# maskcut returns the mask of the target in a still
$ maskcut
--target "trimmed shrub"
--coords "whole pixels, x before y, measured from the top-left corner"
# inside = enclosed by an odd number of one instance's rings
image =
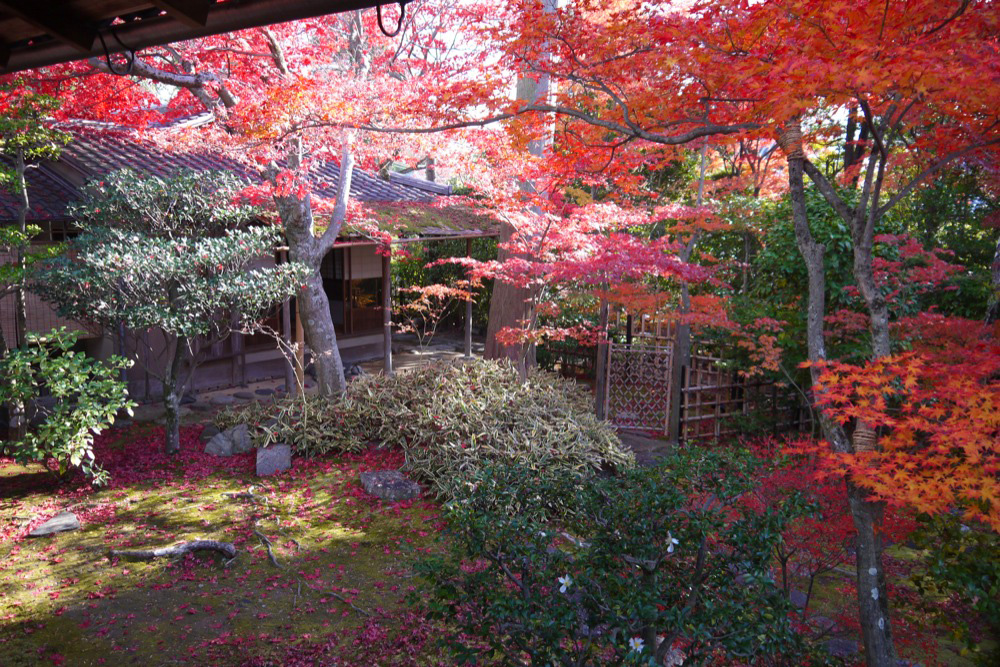
[[[519,464],[529,469],[591,474],[605,468],[631,467],[633,455],[622,447],[614,430],[592,414],[590,396],[574,383],[540,371],[523,382],[509,364],[485,361],[430,365],[386,377],[378,374],[356,378],[342,396],[334,399],[310,397],[277,401],[271,412],[262,412],[259,406],[221,413],[217,424],[222,428],[241,422],[251,425],[257,446],[278,442],[290,443],[298,453],[306,456],[357,452],[376,442],[378,446],[403,448],[407,470],[432,486],[437,493],[450,495],[452,485],[471,479],[485,464]]]
[[[758,461],[740,451],[680,450],[656,467],[635,467],[616,476],[593,479],[518,466],[487,466],[446,505],[448,525],[443,553],[429,554],[416,569],[431,586],[413,595],[433,619],[444,621],[448,628],[440,639],[452,650],[456,664],[476,664],[500,656],[503,664],[557,666],[786,664],[781,657],[795,656],[794,664],[813,664],[810,651],[791,624],[792,606],[770,575],[774,549],[787,522],[807,508],[799,502],[759,511],[745,501],[756,482]]]

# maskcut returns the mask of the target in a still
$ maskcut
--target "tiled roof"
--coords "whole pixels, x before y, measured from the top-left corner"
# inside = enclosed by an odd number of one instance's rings
[[[25,176],[29,197],[29,210],[27,216],[28,221],[56,220],[65,219],[66,204],[76,198],[76,189],[63,179],[40,164],[27,169]],[[0,188],[0,220],[16,220],[19,208],[19,198],[4,188]],[[12,161],[0,156],[5,168],[12,168]]]
[[[180,168],[199,170],[224,170],[234,172],[252,180],[259,180],[259,175],[252,173],[243,165],[235,160],[213,153],[180,152],[172,153],[150,142],[141,140],[126,132],[104,129],[94,126],[80,126],[72,129],[74,139],[63,150],[61,161],[73,167],[89,179],[120,169],[129,167],[160,176],[165,176]],[[77,190],[44,163],[30,170],[28,187],[33,209],[28,219],[65,219],[66,206],[77,198]],[[361,202],[431,203],[435,198],[435,194],[412,184],[384,181],[362,170],[354,169],[350,196]],[[339,165],[329,162],[316,169],[317,192],[327,197],[334,197],[339,176]],[[16,216],[17,198],[0,189],[0,220],[10,220]]]

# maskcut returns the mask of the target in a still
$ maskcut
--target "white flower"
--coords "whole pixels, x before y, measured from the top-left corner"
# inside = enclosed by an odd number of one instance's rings
[[[673,553],[674,551],[675,545],[679,545],[679,541],[671,536],[673,535],[668,531],[668,546],[667,553]]]
[[[644,641],[638,637],[634,637],[629,640],[629,647],[631,651],[638,652],[642,652],[644,645]]]
[[[561,593],[566,593],[568,589],[572,584],[572,580],[569,574],[557,578],[557,580],[561,585],[559,589]]]

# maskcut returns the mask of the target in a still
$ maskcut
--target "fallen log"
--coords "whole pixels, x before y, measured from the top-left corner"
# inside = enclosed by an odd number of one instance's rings
[[[213,540],[196,540],[177,545],[147,550],[109,550],[108,555],[109,559],[114,558],[143,561],[159,558],[169,558],[182,557],[189,553],[206,550],[219,552],[231,560],[236,557],[237,550],[232,543]]]

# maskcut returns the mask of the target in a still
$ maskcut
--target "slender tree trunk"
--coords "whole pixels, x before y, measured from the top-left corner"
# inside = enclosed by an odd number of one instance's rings
[[[674,343],[671,373],[671,394],[669,408],[668,438],[676,442],[681,441],[681,410],[682,406],[684,373],[691,363],[691,335],[690,326],[682,320],[678,321]],[[696,202],[699,208],[703,203],[708,143],[704,143],[701,148],[700,171]],[[682,317],[690,312],[691,306],[689,287],[686,282],[682,282],[680,293],[681,299],[679,311]],[[681,259],[684,263],[689,262],[700,238],[700,232],[696,232],[681,251]]]
[[[16,250],[16,260],[19,278],[15,293],[15,345],[21,348],[26,347],[26,336],[27,330],[26,319],[26,270],[25,249],[24,245],[17,245]],[[26,165],[23,150],[18,150],[14,155],[15,169],[19,187],[18,220],[19,230],[24,237],[27,233],[26,216],[30,206],[25,175]]]
[[[868,667],[897,667],[889,620],[888,599],[882,562],[882,546],[876,531],[881,518],[881,504],[868,502],[861,491],[848,480],[847,485],[850,512],[857,532],[856,547],[856,578],[859,607],[859,616]],[[801,134],[797,126],[787,127],[779,140],[788,157],[789,182],[796,241],[807,267],[808,280],[807,342],[810,361],[820,361],[826,358],[823,324],[825,309],[824,247],[815,241],[808,224],[803,177],[805,159],[801,144]],[[823,435],[837,453],[853,452],[854,447],[841,426],[831,420],[820,410],[818,414]],[[817,379],[818,369],[812,368],[813,381]]]
[[[991,269],[991,283],[992,291],[989,302],[986,318],[986,324],[992,324],[1000,320],[1000,237],[998,237],[997,245]]]
[[[15,309],[14,316],[14,337],[13,346],[23,349],[27,348],[26,299],[26,263],[25,252],[27,229],[26,219],[30,204],[25,175],[26,167],[24,152],[19,149],[14,156],[15,169],[19,194],[17,217],[19,230],[25,240],[23,244],[18,244],[15,249],[15,258],[17,269],[17,281],[14,294]],[[27,429],[27,407],[22,400],[12,400],[8,406],[8,432],[12,439],[19,440],[25,437]]]
[[[185,340],[181,337],[174,337],[168,344],[168,353],[162,382],[163,388],[163,403],[165,410],[165,453],[169,455],[177,455],[180,450],[179,428],[180,424],[180,394],[183,389],[183,383],[181,376],[185,346]]]

